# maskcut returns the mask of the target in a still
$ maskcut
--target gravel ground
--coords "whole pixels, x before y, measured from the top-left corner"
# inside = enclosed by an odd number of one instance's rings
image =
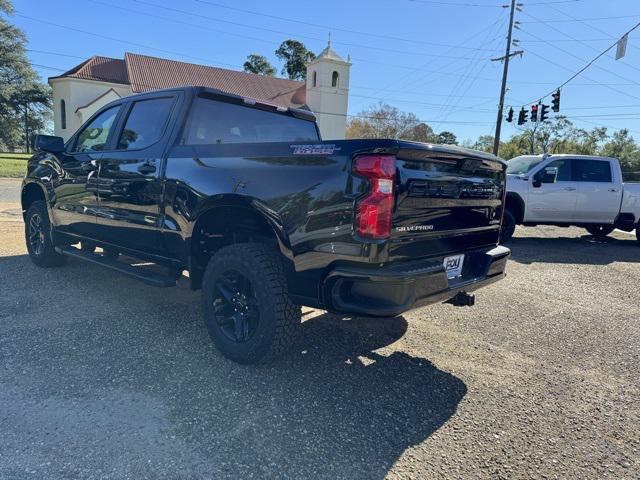
[[[74,261],[57,270],[39,270],[28,261],[23,244],[22,223],[10,215],[0,216],[0,479],[80,478],[84,479],[313,478],[524,478],[640,478],[640,381],[637,372],[640,348],[638,305],[640,278],[640,250],[633,236],[617,233],[605,243],[593,243],[578,229],[539,228],[519,229],[511,245],[514,252],[508,278],[479,292],[473,309],[439,305],[419,309],[400,318],[379,320],[346,319],[306,309],[302,340],[285,359],[263,367],[241,367],[226,360],[212,347],[202,320],[198,294],[182,289],[155,289],[93,266]]]

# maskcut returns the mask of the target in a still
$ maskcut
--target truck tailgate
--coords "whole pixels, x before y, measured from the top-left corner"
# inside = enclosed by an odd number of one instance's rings
[[[490,155],[464,149],[440,148],[434,146],[401,142],[396,161],[397,171],[397,198],[389,249],[389,260],[413,259],[459,252],[479,247],[497,244],[499,238],[501,214],[505,185],[505,163]]]

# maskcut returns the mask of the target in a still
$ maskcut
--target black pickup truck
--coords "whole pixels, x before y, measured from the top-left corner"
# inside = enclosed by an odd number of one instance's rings
[[[505,190],[505,163],[494,156],[461,148],[393,140],[321,141],[314,115],[307,110],[289,109],[201,87],[182,87],[126,97],[102,108],[65,143],[60,137],[36,136],[36,153],[29,161],[21,192],[27,248],[32,261],[40,267],[58,266],[69,256],[96,263],[162,288],[189,281],[190,288],[202,290],[205,319],[212,339],[225,356],[242,363],[255,363],[283,352],[301,320],[301,304],[343,314],[363,316],[394,316],[421,305],[444,301],[460,306],[474,304],[473,290],[503,277],[510,250],[498,245]]]

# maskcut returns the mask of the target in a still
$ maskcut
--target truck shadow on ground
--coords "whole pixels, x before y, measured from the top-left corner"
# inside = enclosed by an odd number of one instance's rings
[[[390,346],[404,335],[408,327],[405,318],[349,319],[324,313],[302,322],[301,337],[290,354],[275,362],[257,367],[240,366],[223,358],[212,346],[202,319],[199,294],[179,289],[154,289],[93,266],[74,261],[60,269],[43,271],[31,265],[26,256],[4,258],[0,263],[0,287],[5,291],[14,285],[37,283],[40,287],[7,297],[0,323],[5,340],[0,346],[9,371],[22,372],[8,385],[0,385],[12,392],[26,392],[38,423],[26,445],[42,444],[41,451],[55,449],[54,441],[67,444],[51,461],[57,466],[80,462],[97,476],[107,477],[126,468],[157,478],[277,477],[282,478],[384,478],[404,451],[424,441],[452,417],[468,389],[462,380],[437,368],[430,361]],[[43,306],[41,298],[56,298]],[[83,455],[70,455],[76,446]],[[47,414],[52,403],[57,411]]]
[[[547,263],[582,264],[607,265],[616,262],[640,262],[640,245],[633,235],[625,239],[611,237],[597,238],[587,234],[579,237],[514,237],[505,245],[512,250],[511,260],[521,263],[528,264],[545,262]]]

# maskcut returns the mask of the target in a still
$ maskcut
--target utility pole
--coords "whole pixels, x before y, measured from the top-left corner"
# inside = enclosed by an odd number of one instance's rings
[[[503,117],[504,101],[506,90],[508,73],[509,61],[512,56],[518,55],[522,55],[522,50],[512,53],[511,54],[512,34],[514,23],[514,17],[516,6],[516,0],[511,0],[510,7],[510,16],[507,40],[505,57],[494,59],[491,61],[504,61],[504,65],[499,104],[494,141],[493,154],[497,156],[500,142],[501,125]]]

